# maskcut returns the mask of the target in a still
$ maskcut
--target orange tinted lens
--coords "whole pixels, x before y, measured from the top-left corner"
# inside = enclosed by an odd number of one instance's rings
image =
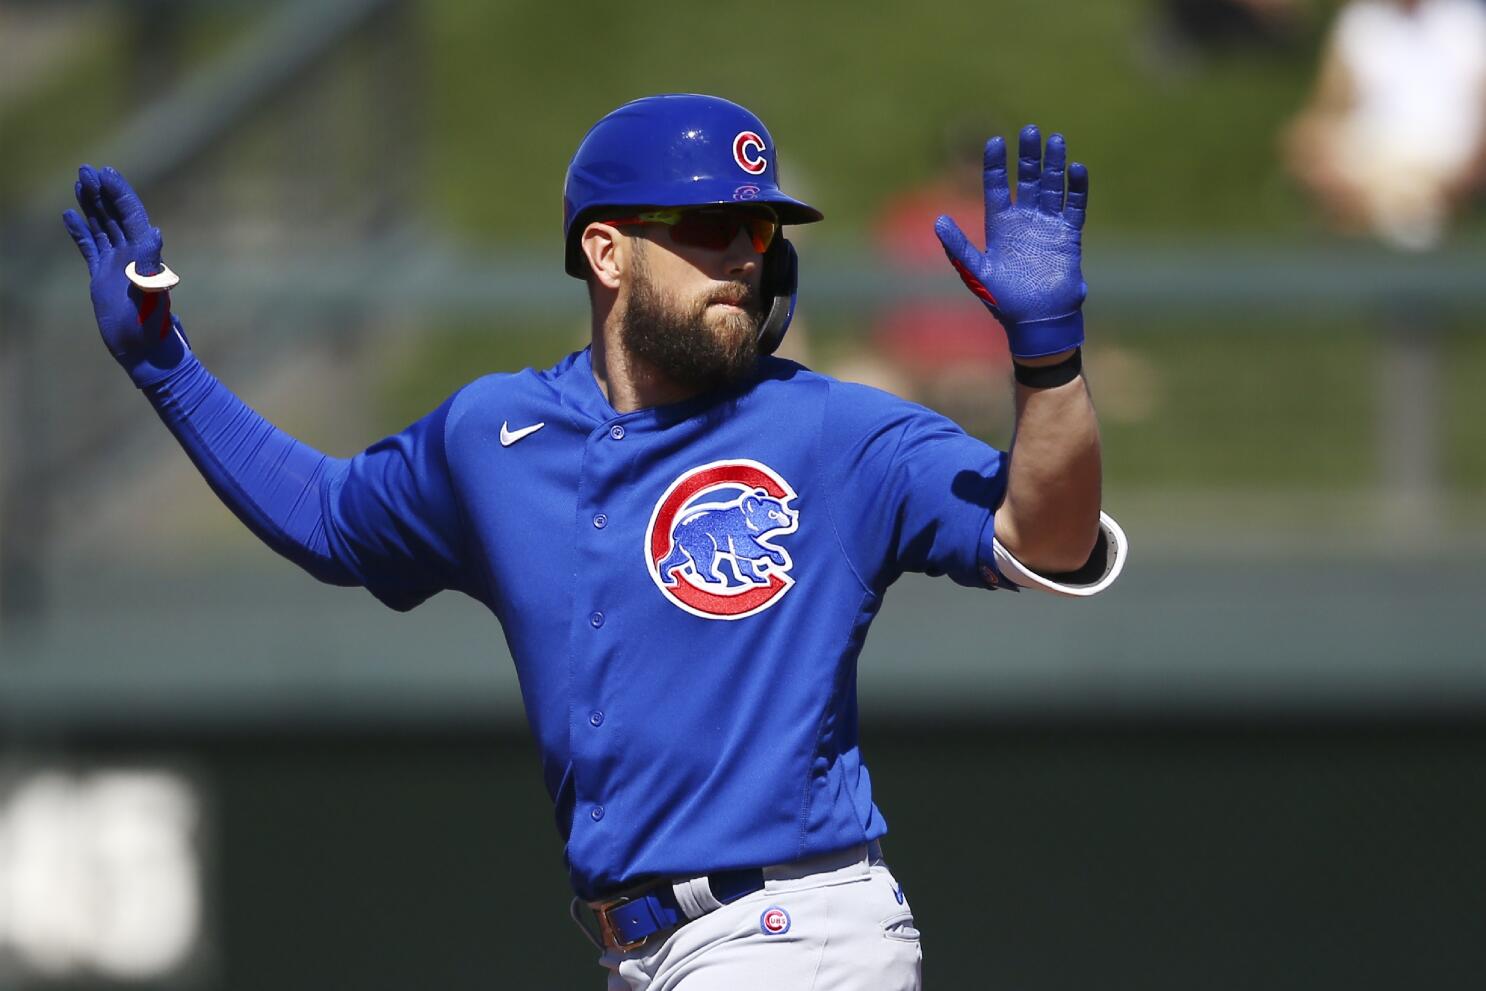
[[[722,250],[730,246],[740,230],[746,227],[755,250],[761,253],[767,250],[780,226],[773,219],[729,211],[715,210],[694,210],[685,212],[670,228],[672,237],[676,243],[712,250]]]
[[[777,221],[767,218],[753,217],[748,219],[748,226],[754,249],[760,253],[767,251],[778,232],[780,227]]]

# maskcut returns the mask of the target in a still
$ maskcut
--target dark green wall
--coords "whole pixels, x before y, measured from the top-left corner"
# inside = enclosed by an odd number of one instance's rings
[[[1486,818],[1486,725],[1126,726],[872,727],[865,744],[881,804],[893,828],[885,847],[925,933],[926,979],[932,988],[1188,990],[1470,988],[1485,974],[1486,860],[1480,849]],[[52,753],[112,763],[150,757],[193,767],[208,790],[215,942],[203,970],[210,988],[247,989],[600,988],[593,952],[568,922],[561,854],[530,746],[524,737],[452,730],[444,733],[237,736],[193,739],[53,741]]]

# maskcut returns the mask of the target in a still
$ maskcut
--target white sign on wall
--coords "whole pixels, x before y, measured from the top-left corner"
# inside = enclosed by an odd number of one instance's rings
[[[203,920],[203,886],[199,842],[200,808],[194,787],[181,775],[159,770],[115,770],[78,773],[38,769],[0,783],[0,963],[45,980],[95,977],[132,981],[166,978],[189,962],[200,941]]]

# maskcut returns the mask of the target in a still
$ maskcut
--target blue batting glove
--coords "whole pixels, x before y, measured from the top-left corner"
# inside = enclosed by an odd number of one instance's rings
[[[98,170],[84,164],[74,188],[80,212],[68,209],[62,219],[88,266],[91,278],[90,291],[95,317],[106,346],[140,388],[163,379],[177,365],[188,349],[178,320],[171,315],[169,292],[146,292],[131,282],[124,271],[132,261],[138,275],[151,275],[161,271],[162,238],[159,230],[151,226],[143,205],[124,177],[111,167]]]
[[[982,300],[1006,331],[1013,357],[1032,358],[1056,354],[1081,345],[1084,339],[1081,307],[1088,291],[1080,270],[1081,236],[1087,202],[1088,180],[1087,168],[1076,162],[1067,168],[1067,192],[1065,204],[1065,147],[1062,135],[1050,135],[1044,160],[1039,128],[1031,124],[1021,131],[1017,197],[1013,206],[1008,185],[1005,141],[999,136],[988,141],[984,153],[985,225],[986,252],[979,251],[949,216],[940,215],[934,227],[948,257],[968,288]]]

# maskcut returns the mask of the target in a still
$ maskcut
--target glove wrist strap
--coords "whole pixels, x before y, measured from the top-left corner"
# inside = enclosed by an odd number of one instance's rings
[[[1025,359],[1053,355],[1079,346],[1084,342],[1083,315],[1081,310],[1076,310],[1061,316],[1046,319],[1006,324],[1010,347],[1013,357]]]

